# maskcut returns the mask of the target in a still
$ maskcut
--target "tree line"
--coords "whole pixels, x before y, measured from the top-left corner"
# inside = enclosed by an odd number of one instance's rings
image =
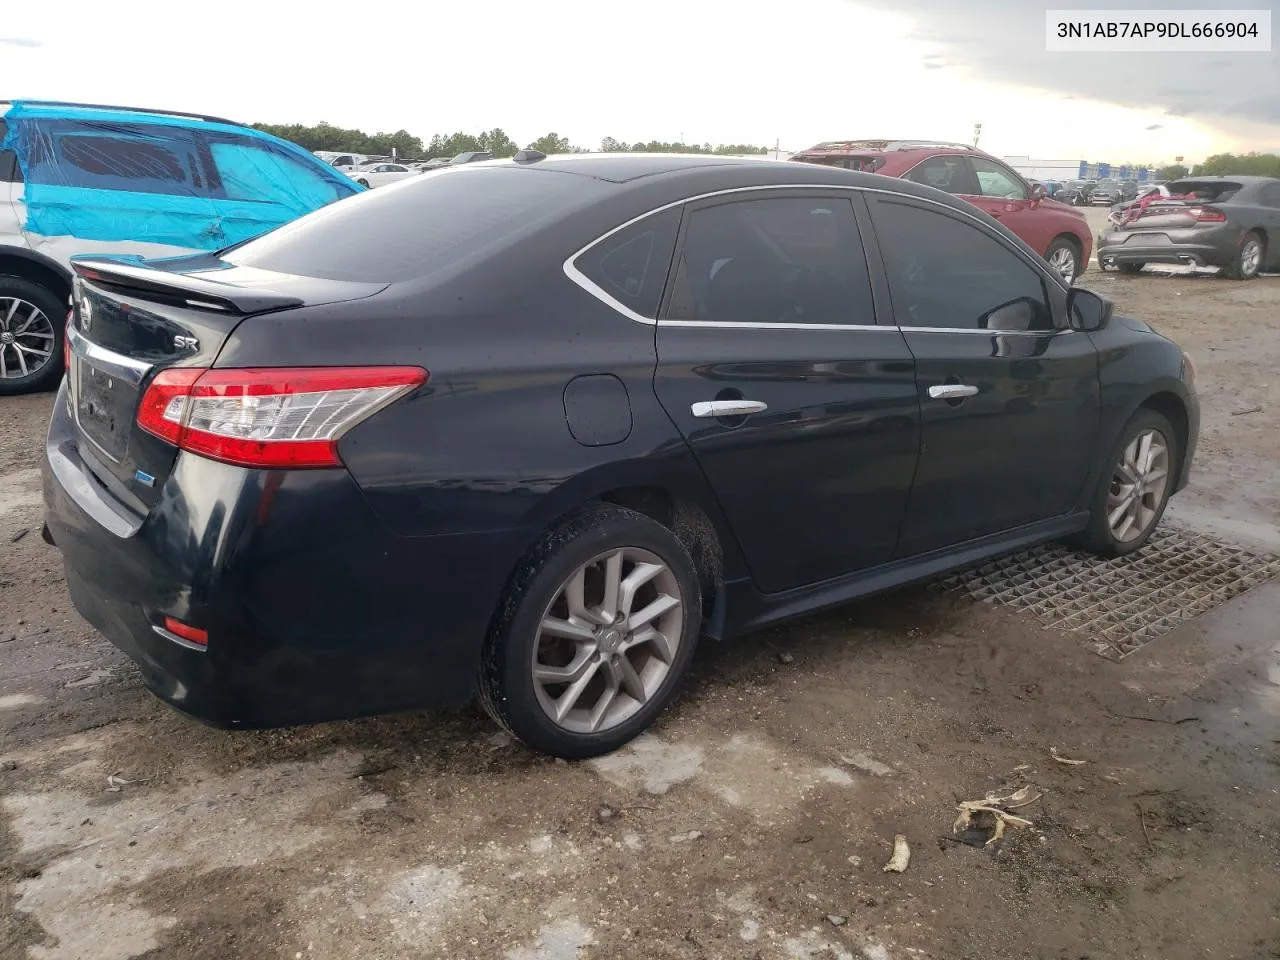
[[[1280,178],[1280,155],[1255,153],[1241,154],[1222,153],[1210,156],[1203,162],[1189,169],[1186,165],[1176,164],[1161,168],[1157,173],[1157,179],[1168,180],[1182,179],[1189,176],[1259,176]]]
[[[310,151],[318,150],[423,159],[451,157],[463,152],[487,151],[500,158],[512,156],[522,148],[500,127],[474,134],[461,131],[446,135],[437,133],[426,142],[403,129],[394,132],[369,134],[357,129],[345,129],[322,122],[316,125],[253,123],[254,128],[293,142]],[[767,147],[745,144],[692,144],[660,141],[628,142],[606,136],[597,149],[602,152],[647,152],[713,154],[766,154]],[[525,148],[549,154],[560,153],[589,152],[589,148],[573,145],[569,139],[552,131],[526,144]]]

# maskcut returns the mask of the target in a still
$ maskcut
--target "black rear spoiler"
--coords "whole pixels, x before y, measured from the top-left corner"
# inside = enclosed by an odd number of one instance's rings
[[[74,257],[70,265],[79,278],[148,299],[178,303],[193,308],[241,314],[251,314],[286,309],[303,305],[305,301],[295,296],[256,287],[247,287],[221,283],[193,273],[171,271],[143,266],[133,257]]]

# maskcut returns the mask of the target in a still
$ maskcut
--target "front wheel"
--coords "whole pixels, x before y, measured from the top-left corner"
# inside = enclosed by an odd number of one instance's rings
[[[1054,240],[1045,254],[1045,259],[1055,271],[1061,275],[1068,285],[1072,284],[1079,273],[1079,265],[1080,255],[1074,243],[1067,238],[1061,237]]]
[[[364,187],[368,188],[370,185],[368,180],[360,177],[357,181],[358,184]]]
[[[649,726],[676,693],[694,652],[701,620],[699,577],[687,550],[669,530],[643,514],[611,505],[592,504],[543,535],[520,565],[486,639],[479,681],[481,703],[496,722],[533,748],[565,759],[580,759],[610,752],[628,742]]]
[[[1165,511],[1173,486],[1180,455],[1177,437],[1168,419],[1153,410],[1141,408],[1126,426],[1117,445],[1110,453],[1107,470],[1101,477],[1093,499],[1089,525],[1079,539],[1080,544],[1091,551],[1110,557],[1122,556],[1138,550],[1150,539]]]

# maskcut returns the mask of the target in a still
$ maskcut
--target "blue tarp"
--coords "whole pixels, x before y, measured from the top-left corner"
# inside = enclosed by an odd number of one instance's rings
[[[14,149],[25,183],[26,231],[46,236],[71,236],[87,240],[148,242],[209,251],[256,236],[364,188],[295,144],[237,125],[150,114],[53,106],[15,101],[3,118],[9,131],[0,149]]]

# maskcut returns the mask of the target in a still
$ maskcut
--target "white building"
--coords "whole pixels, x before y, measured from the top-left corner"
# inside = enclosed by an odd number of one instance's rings
[[[1037,159],[1026,156],[1004,156],[1003,161],[1024,177],[1037,180],[1073,180],[1079,177],[1080,160],[1070,160]]]

